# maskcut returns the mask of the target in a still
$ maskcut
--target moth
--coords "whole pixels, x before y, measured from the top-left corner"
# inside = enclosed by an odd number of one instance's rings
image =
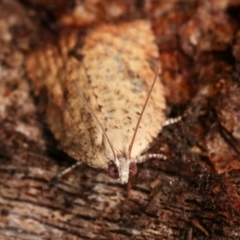
[[[60,36],[57,42],[47,44],[43,47],[32,52],[28,57],[26,63],[27,72],[32,82],[36,95],[43,95],[47,98],[46,103],[46,113],[47,121],[51,130],[65,152],[77,161],[77,165],[84,162],[93,167],[107,170],[111,177],[117,179],[122,183],[128,182],[130,176],[135,175],[137,171],[136,163],[142,162],[152,157],[165,158],[162,154],[145,154],[151,142],[159,133],[166,122],[165,112],[166,104],[164,94],[164,88],[160,78],[161,68],[159,61],[159,53],[151,27],[150,22],[145,20],[136,20],[131,22],[116,24],[103,24],[88,31],[83,40],[79,42],[80,36],[76,30],[66,35]]]

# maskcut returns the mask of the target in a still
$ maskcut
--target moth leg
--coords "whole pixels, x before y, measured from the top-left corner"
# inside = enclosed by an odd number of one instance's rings
[[[58,172],[57,176],[53,177],[53,179],[52,179],[50,184],[52,185],[56,184],[57,181],[62,178],[62,177],[70,172],[82,164],[83,163],[79,161],[75,163],[69,167],[65,169],[59,173]]]
[[[182,120],[184,116],[185,117],[187,115],[183,115],[175,118],[170,118],[165,121],[162,126],[164,127],[167,126],[174,124]]]
[[[138,164],[139,163],[143,162],[152,158],[156,158],[158,159],[165,160],[168,158],[164,155],[159,153],[150,153],[142,155],[141,155],[136,158],[135,160]]]

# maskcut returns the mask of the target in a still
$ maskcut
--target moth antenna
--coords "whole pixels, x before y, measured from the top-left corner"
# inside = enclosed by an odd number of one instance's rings
[[[109,139],[106,132],[103,127],[99,120],[87,102],[85,98],[80,90],[77,85],[75,81],[73,81],[74,84],[81,98],[91,114],[95,120],[96,120],[100,127],[104,135],[107,140],[112,151],[114,156],[114,160],[115,159],[117,158],[112,144]]]
[[[153,83],[149,92],[146,100],[143,107],[137,123],[136,126],[132,139],[129,146],[128,153],[128,159],[130,159],[131,153],[133,146],[136,136],[141,120],[144,112],[146,108],[148,102],[150,98],[152,92],[160,70],[160,63],[159,61],[157,71],[155,75]]]

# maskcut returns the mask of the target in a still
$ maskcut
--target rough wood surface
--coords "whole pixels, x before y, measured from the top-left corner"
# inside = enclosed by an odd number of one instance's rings
[[[49,8],[46,1],[0,1],[0,184],[0,239],[156,239],[240,239],[240,176],[239,165],[240,139],[239,74],[240,48],[239,21],[236,12],[240,7],[238,1],[190,1],[186,2],[172,1],[170,5],[162,3],[146,4],[150,1],[120,1],[112,1],[111,7],[103,1],[86,1],[89,5],[72,5],[68,8],[54,8],[53,4]],[[152,24],[160,51],[163,68],[163,80],[167,90],[166,98],[169,106],[168,116],[173,116],[185,109],[189,114],[182,122],[164,129],[150,151],[154,152],[164,149],[168,156],[168,161],[151,160],[141,165],[137,176],[127,185],[122,185],[111,179],[105,173],[83,165],[51,186],[51,180],[61,170],[70,165],[72,161],[59,151],[58,146],[49,132],[44,115],[39,113],[39,106],[34,99],[24,66],[25,57],[32,50],[31,43],[42,41],[62,26],[75,23],[87,28],[98,21],[112,21],[130,18],[135,18],[148,18],[155,16]],[[78,20],[75,13],[85,11]],[[176,32],[171,33],[172,26],[176,27]],[[34,7],[41,6],[39,11]],[[58,4],[65,2],[58,0]]]

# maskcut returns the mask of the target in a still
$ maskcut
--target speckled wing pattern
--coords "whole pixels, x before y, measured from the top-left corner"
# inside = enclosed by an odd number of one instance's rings
[[[155,43],[150,23],[143,20],[137,20],[132,22],[115,25],[109,24],[99,26],[87,33],[82,46],[78,45],[78,35],[76,31],[66,36],[61,36],[57,43],[48,44],[43,48],[39,48],[28,57],[26,65],[29,76],[32,81],[36,94],[47,94],[48,100],[46,110],[47,121],[51,130],[65,152],[78,161],[82,161],[94,167],[106,169],[114,158],[113,153],[99,125],[84,104],[79,94],[81,92],[102,125],[118,156],[126,156],[138,119],[155,77],[159,56],[157,47]],[[159,133],[165,120],[165,105],[164,90],[161,82],[158,78],[144,113],[132,148],[131,158],[135,158],[148,148],[149,144]],[[74,51],[78,54],[78,58],[69,53]]]

